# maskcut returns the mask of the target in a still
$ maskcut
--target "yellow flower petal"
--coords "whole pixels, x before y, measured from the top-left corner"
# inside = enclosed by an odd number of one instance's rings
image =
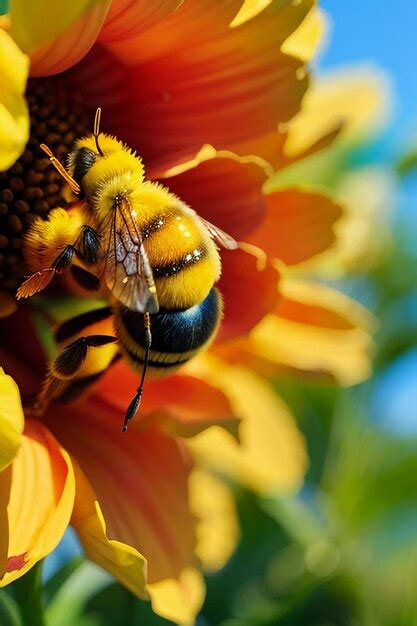
[[[0,16],[0,29],[6,30],[6,31],[10,30],[10,19],[9,15],[5,14],[1,15]]]
[[[21,442],[21,435],[23,430],[24,420],[19,391],[18,387],[12,378],[4,373],[3,369],[0,366],[0,471],[3,471],[12,461],[16,454]]]
[[[122,542],[111,539],[107,536],[105,520],[99,504],[91,486],[77,464],[73,460],[76,480],[76,497],[72,519],[72,523],[76,529],[86,554],[89,558],[107,570],[133,593],[139,597],[147,599],[148,595],[145,588],[147,567],[146,559],[134,548]]]
[[[192,471],[189,481],[189,487],[190,509],[198,519],[197,530],[197,545],[195,551],[205,570],[215,571],[223,567],[232,555],[236,547],[239,535],[239,529],[233,494],[226,484],[204,470],[197,468]]]
[[[28,139],[29,129],[29,117],[24,95],[29,67],[29,59],[18,47],[12,39],[4,30],[0,29],[0,83],[1,87],[0,96],[0,171],[7,170],[21,154]]]
[[[31,75],[43,75],[57,72],[72,66],[86,54],[96,40],[112,0],[74,0],[70,2],[46,3],[41,0],[12,0],[10,8],[11,26],[10,34],[23,51],[32,56]]]
[[[271,4],[272,0],[245,0],[237,15],[234,18],[230,25],[232,27],[236,27],[251,19],[257,15],[267,7]]]
[[[286,54],[294,56],[306,62],[310,60],[315,55],[320,44],[322,44],[328,29],[328,24],[325,12],[317,7],[314,7],[297,29],[282,45],[281,50]]]
[[[181,573],[178,579],[165,579],[148,585],[148,590],[151,598],[153,610],[159,615],[176,623],[182,626],[191,626],[195,624],[196,617],[203,604],[205,596],[205,586],[203,576],[199,571],[192,567],[187,567]]]
[[[283,278],[280,288],[283,298],[278,306],[277,312],[282,316],[286,300],[291,300],[312,307],[321,307],[320,315],[314,321],[310,316],[299,320],[319,326],[331,328],[353,329],[359,327],[371,331],[375,324],[373,316],[361,305],[338,291],[321,284],[299,279],[288,275]]]
[[[251,333],[248,351],[270,363],[304,372],[312,372],[333,378],[342,385],[353,385],[369,377],[371,366],[369,353],[372,346],[369,330],[372,324],[371,317],[360,305],[336,291],[321,285],[287,279],[283,284],[284,297],[275,314],[268,315]]]
[[[395,207],[396,183],[395,174],[385,168],[370,167],[366,168],[361,167],[344,175],[337,189],[338,195],[345,208],[344,214],[335,227],[336,238],[335,245],[323,254],[321,258],[316,260],[315,271],[332,278],[341,278],[348,272],[365,272],[377,264],[388,247],[391,239],[390,216],[391,210]]]
[[[109,4],[100,0],[74,0],[70,2],[48,4],[40,0],[11,0],[10,6],[11,28],[11,34],[15,42],[28,54],[41,45],[54,39],[87,10],[97,4]]]
[[[301,486],[307,464],[305,442],[288,408],[272,389],[263,379],[244,367],[229,365],[207,354],[194,363],[193,369],[210,383],[219,386],[230,399],[236,413],[242,420],[239,432],[240,444],[227,433],[215,425],[188,442],[198,462],[225,473],[253,489],[264,492],[277,491],[292,492]]]
[[[21,446],[13,464],[0,474],[0,508],[3,516],[0,520],[0,563],[4,566],[1,572],[0,586],[4,586],[26,573],[33,565],[52,551],[61,539],[69,522],[74,502],[75,484],[71,462],[67,454],[43,425],[39,421],[27,420]]]
[[[376,130],[386,119],[389,107],[388,96],[389,90],[386,77],[378,70],[368,68],[356,69],[333,72],[317,80],[307,93],[303,101],[301,110],[288,125],[288,137],[283,150],[288,157],[293,157],[306,151],[323,137],[344,123],[340,136],[350,140],[367,135]]]
[[[74,460],[77,492],[72,519],[72,523],[76,530],[87,556],[108,571],[134,594],[143,599],[151,598],[153,610],[160,615],[181,624],[193,624],[196,616],[202,605],[205,595],[205,588],[203,579],[200,573],[192,567],[187,567],[182,570],[177,578],[167,578],[146,585],[147,577],[147,562],[140,552],[126,543],[109,538],[106,528],[106,523],[100,506],[96,496],[88,480]]]

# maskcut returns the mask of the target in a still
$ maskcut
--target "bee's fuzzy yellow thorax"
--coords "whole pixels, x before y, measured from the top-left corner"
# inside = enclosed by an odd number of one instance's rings
[[[146,205],[151,211],[154,207],[156,211],[166,207],[179,207],[183,204],[176,195],[169,191],[169,189],[160,184],[153,181],[145,181],[142,185],[136,186],[132,193],[131,202]]]

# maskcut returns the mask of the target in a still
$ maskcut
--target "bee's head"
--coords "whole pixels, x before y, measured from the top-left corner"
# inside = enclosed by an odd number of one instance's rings
[[[140,158],[135,155],[131,150],[115,137],[101,133],[97,139],[94,135],[89,135],[76,141],[72,150],[69,155],[67,164],[69,173],[81,187],[82,194],[86,195],[93,194],[104,178],[108,178],[110,172],[117,172],[132,171],[143,177],[143,166]]]
[[[97,145],[95,137],[92,135],[82,138],[76,141],[73,148],[69,154],[67,164],[69,172],[79,185],[84,189],[83,181],[84,177],[88,174],[93,166],[102,160],[123,149],[123,143],[108,135],[100,134],[100,143]]]
[[[78,147],[77,144],[70,153],[68,159],[68,168],[71,175],[78,184],[83,189],[82,180],[96,161],[98,156],[99,156],[97,152],[90,148],[85,146]]]

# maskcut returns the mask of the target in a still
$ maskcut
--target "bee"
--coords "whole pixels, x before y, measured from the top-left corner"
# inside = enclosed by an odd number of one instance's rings
[[[140,383],[125,415],[123,432],[140,407],[146,373],[156,377],[171,374],[214,340],[222,314],[222,298],[215,285],[222,271],[218,245],[233,250],[239,246],[234,239],[204,219],[161,184],[145,179],[142,159],[118,139],[100,132],[101,108],[96,113],[93,133],[76,141],[68,158],[67,169],[60,163],[45,144],[40,146],[78,199],[66,209],[52,209],[47,220],[38,219],[31,226],[26,236],[24,248],[27,263],[33,272],[18,289],[17,298],[26,298],[44,289],[56,275],[70,269],[75,280],[86,289],[95,290],[104,284],[110,294],[109,306],[71,319],[58,328],[57,339],[62,348],[53,362],[39,398],[38,406],[44,406],[52,399],[69,400],[104,371],[121,353],[141,376]],[[109,320],[113,322],[114,333],[108,334]]]

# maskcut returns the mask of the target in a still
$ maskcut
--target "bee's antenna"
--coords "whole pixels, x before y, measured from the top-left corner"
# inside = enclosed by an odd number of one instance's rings
[[[96,111],[94,123],[93,136],[94,136],[97,150],[101,156],[104,156],[99,144],[100,125],[101,115],[101,107],[98,107]]]
[[[152,342],[151,327],[150,315],[147,311],[144,315],[145,335],[145,351],[144,362],[140,384],[134,397],[130,403],[125,415],[124,422],[122,428],[122,432],[126,432],[128,424],[133,418],[137,412],[140,406],[146,374],[148,368],[149,354]]]
[[[60,162],[54,155],[51,150],[47,145],[43,143],[39,145],[42,150],[48,157],[51,163],[65,181],[67,182],[74,194],[79,194],[81,189],[77,182],[73,179]]]

